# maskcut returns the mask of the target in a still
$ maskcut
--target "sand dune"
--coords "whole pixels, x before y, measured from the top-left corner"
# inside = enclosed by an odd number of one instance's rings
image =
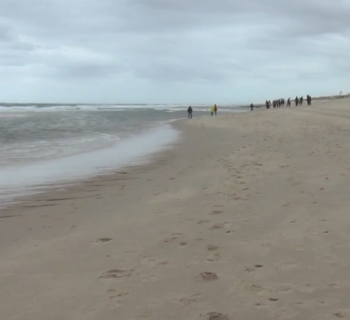
[[[202,319],[216,320],[241,319],[350,319],[348,299],[350,292],[349,262],[350,230],[349,208],[350,168],[349,138],[350,134],[350,99],[339,99],[307,107],[275,109],[180,122],[175,125],[183,132],[182,139],[172,150],[157,155],[153,162],[147,166],[131,167],[111,175],[96,178],[62,191],[56,191],[33,198],[0,212],[0,319],[51,320],[69,320]]]

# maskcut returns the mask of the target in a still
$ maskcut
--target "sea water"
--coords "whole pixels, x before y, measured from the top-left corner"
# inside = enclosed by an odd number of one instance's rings
[[[105,172],[124,165],[132,165],[151,154],[168,146],[178,138],[178,133],[170,126],[170,122],[177,119],[186,118],[187,106],[171,105],[70,105],[38,104],[30,105],[26,104],[18,105],[7,104],[0,106],[0,204],[7,202],[21,195],[42,191],[42,186],[68,182]],[[194,116],[208,115],[209,106],[192,106],[194,110]],[[233,106],[219,109],[219,112],[242,112],[246,109]]]

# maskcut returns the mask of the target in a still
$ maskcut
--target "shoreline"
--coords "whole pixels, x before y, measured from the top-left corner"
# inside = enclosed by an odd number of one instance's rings
[[[5,165],[0,168],[0,208],[14,200],[27,194],[35,194],[39,188],[41,192],[45,192],[45,188],[50,189],[56,185],[63,185],[75,184],[76,181],[92,178],[96,176],[103,175],[128,165],[136,165],[140,163],[147,162],[152,155],[168,148],[179,138],[179,132],[175,130],[171,124],[163,123],[145,132],[134,135],[121,140],[116,144],[103,148],[56,158],[43,160],[32,163],[13,165]],[[12,178],[16,176],[16,181]],[[156,143],[152,142],[157,139]]]
[[[88,320],[141,319],[152,320],[205,319],[299,319],[346,318],[350,313],[347,301],[350,285],[348,274],[348,250],[350,241],[348,211],[350,204],[347,190],[350,184],[350,161],[346,149],[350,120],[347,115],[350,100],[340,99],[308,107],[288,108],[179,121],[173,125],[183,133],[173,148],[157,153],[149,163],[123,168],[114,173],[87,179],[76,185],[27,198],[25,202],[17,204],[1,211],[0,228],[0,300],[0,313],[4,318],[14,320],[81,319]]]
[[[115,176],[121,178],[123,178],[125,174],[130,174],[134,170],[142,170],[143,167],[153,166],[159,163],[163,157],[173,150],[179,142],[180,138],[177,139],[164,146],[158,150],[139,157],[134,159],[131,164],[124,164],[101,171],[97,171],[93,174],[87,176],[74,179],[57,181],[49,183],[38,184],[27,189],[27,193],[24,193],[14,198],[12,202],[5,203],[4,206],[0,205],[0,220],[1,218],[1,212],[13,211],[11,210],[16,207],[21,207],[27,203],[44,200],[40,200],[48,195],[58,194],[62,193],[65,194],[70,192],[70,190],[75,190],[86,184],[92,183],[96,181],[103,180],[107,177]]]

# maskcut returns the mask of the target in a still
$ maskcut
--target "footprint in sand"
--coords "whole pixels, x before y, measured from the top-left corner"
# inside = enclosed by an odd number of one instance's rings
[[[303,307],[307,306],[307,303],[304,301],[298,301],[294,304],[299,307]]]
[[[279,285],[278,287],[277,285],[276,291],[281,293],[285,293],[291,291],[291,286],[287,285]]]
[[[200,281],[214,281],[218,279],[218,277],[216,273],[212,272],[203,272],[199,274],[200,275],[196,277],[195,280]]]
[[[266,289],[259,285],[254,285],[254,284],[246,289],[250,290],[249,291],[257,293],[261,292],[265,292],[266,290]]]
[[[260,302],[258,302],[253,305],[257,308],[264,308],[269,307],[266,303]]]
[[[179,245],[181,247],[187,246],[187,242],[180,242]]]
[[[144,265],[148,267],[155,268],[153,267],[168,265],[168,262],[152,257],[151,257],[146,256],[142,258],[141,263],[143,265]]]
[[[163,243],[169,243],[175,241],[173,240],[177,240],[180,235],[182,235],[182,233],[173,233],[172,232],[171,237],[169,237],[164,240],[163,239]]]
[[[222,229],[226,226],[222,223],[220,223],[212,225],[209,229],[211,230],[215,230]]]
[[[209,214],[214,215],[215,215],[223,213],[223,211],[221,210],[214,210]]]
[[[112,295],[109,296],[110,302],[110,304],[112,308],[117,308],[121,306],[126,300],[129,294],[128,292],[120,292],[116,293],[114,289],[110,289],[106,292]]]
[[[221,255],[219,253],[215,253],[217,254],[210,255],[207,257],[207,261],[213,262],[218,261],[222,260],[221,259]]]
[[[209,245],[207,248],[207,250],[212,251],[214,251],[219,249],[219,246],[215,245]]]
[[[119,279],[131,276],[133,271],[134,270],[111,269],[113,270],[110,270],[101,275],[100,278],[107,279]]]
[[[100,238],[95,242],[97,243],[101,243],[102,242],[103,243],[108,242],[114,239],[107,237],[102,237],[104,238]]]
[[[145,272],[147,273],[140,273],[136,274],[141,278],[139,279],[143,282],[154,282],[158,281],[158,277],[155,275],[151,273]]]
[[[217,312],[210,312],[205,315],[201,315],[201,318],[205,318],[207,320],[229,320],[229,317],[225,314],[224,314]]]
[[[172,237],[168,238],[167,237],[164,241],[163,239],[163,243],[169,243],[173,242],[173,241],[178,239],[178,237]]]
[[[338,289],[342,288],[342,286],[336,283],[332,283],[328,285],[330,286],[329,287]]]
[[[203,295],[198,293],[196,294],[191,295],[176,299],[174,301],[187,306],[197,302],[199,300],[203,297]]]
[[[345,318],[345,315],[343,313],[339,312],[335,313],[334,312],[334,316],[338,318]]]
[[[197,223],[200,224],[211,222],[208,220],[201,220]]]

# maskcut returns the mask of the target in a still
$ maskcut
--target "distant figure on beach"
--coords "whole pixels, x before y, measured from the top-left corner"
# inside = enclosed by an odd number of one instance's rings
[[[266,109],[269,109],[269,104],[268,100],[266,100],[265,105],[266,105]]]
[[[188,115],[188,119],[192,119],[192,113],[193,111],[191,106],[189,106],[187,110]]]
[[[299,102],[299,100],[297,96],[295,99],[295,105],[298,106]]]
[[[210,109],[211,116],[213,116],[214,112],[214,107],[213,105]]]
[[[214,105],[214,109],[215,117],[217,115],[217,111],[218,109],[216,104]]]
[[[287,107],[290,107],[291,106],[291,102],[290,98],[288,98],[287,103]]]
[[[311,105],[311,96],[309,95],[307,95],[307,105]]]
[[[251,102],[250,109],[252,112],[254,110],[254,106]]]
[[[301,96],[299,100],[299,104],[302,105],[303,105],[303,96]]]

